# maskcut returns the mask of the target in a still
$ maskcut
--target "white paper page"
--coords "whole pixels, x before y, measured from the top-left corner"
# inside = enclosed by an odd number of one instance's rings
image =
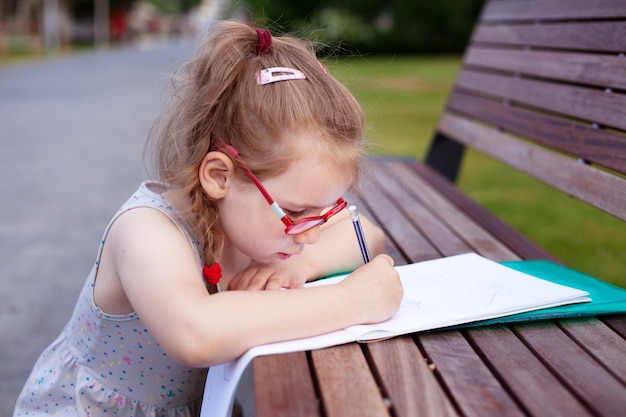
[[[401,307],[391,319],[380,324],[352,326],[346,330],[354,334],[356,339],[360,341],[387,337],[461,324],[559,305],[589,301],[587,292],[546,281],[512,269],[473,253],[469,253],[430,261],[396,267],[401,277],[405,292]]]
[[[357,341],[371,340],[460,324],[569,303],[591,301],[586,292],[542,280],[504,266],[473,253],[460,255],[396,267],[404,287],[404,298],[398,312],[389,320],[379,324],[354,326],[324,335],[254,347],[237,360],[210,368],[205,389],[201,417],[229,417],[239,379],[252,359],[257,356],[317,349]],[[340,276],[311,283],[306,286],[330,285],[341,281],[346,276]]]

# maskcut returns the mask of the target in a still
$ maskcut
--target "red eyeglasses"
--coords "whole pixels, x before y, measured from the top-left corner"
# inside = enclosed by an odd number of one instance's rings
[[[276,202],[265,188],[240,157],[237,149],[230,145],[219,143],[217,145],[218,149],[225,152],[242,167],[258,189],[263,195],[270,206],[285,226],[285,233],[288,235],[296,235],[307,231],[315,227],[320,226],[327,222],[331,217],[338,213],[346,207],[347,203],[343,198],[339,198],[333,207],[318,216],[305,217],[300,219],[293,220],[288,217],[280,206]]]

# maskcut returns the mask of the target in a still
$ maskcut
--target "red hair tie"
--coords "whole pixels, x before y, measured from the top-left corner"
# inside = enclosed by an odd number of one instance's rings
[[[206,265],[203,268],[203,277],[207,280],[209,284],[217,285],[222,277],[222,272],[221,267],[218,262],[210,266]]]
[[[271,46],[272,42],[272,36],[269,30],[265,29],[255,29],[258,36],[256,53],[257,52],[258,55],[262,55],[268,52]]]

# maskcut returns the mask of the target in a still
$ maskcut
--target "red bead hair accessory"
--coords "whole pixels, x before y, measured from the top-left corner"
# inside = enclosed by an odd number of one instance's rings
[[[255,29],[258,36],[256,53],[257,52],[258,55],[262,55],[268,52],[271,46],[272,42],[272,37],[270,31],[266,29]]]
[[[222,271],[221,267],[218,262],[210,266],[206,265],[203,268],[203,277],[207,280],[209,284],[217,285],[222,277]]]

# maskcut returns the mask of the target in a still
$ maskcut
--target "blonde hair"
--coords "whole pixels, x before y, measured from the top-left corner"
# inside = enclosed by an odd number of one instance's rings
[[[260,179],[278,175],[286,169],[292,161],[294,132],[306,130],[316,132],[316,140],[323,141],[316,148],[325,149],[327,157],[341,166],[353,167],[357,177],[359,161],[363,153],[364,114],[360,105],[351,93],[325,70],[317,59],[312,45],[290,36],[272,37],[271,48],[265,53],[257,54],[258,35],[253,27],[232,21],[222,21],[213,25],[192,59],[181,68],[174,78],[174,88],[171,101],[151,134],[146,150],[152,145],[153,166],[159,179],[173,189],[181,190],[190,198],[192,222],[204,246],[205,261],[209,264],[214,263],[223,246],[223,234],[218,224],[218,211],[215,204],[203,191],[198,178],[200,163],[214,141],[233,145]],[[307,79],[277,82],[265,85],[257,85],[257,75],[260,70],[271,67],[289,67],[302,71]]]

